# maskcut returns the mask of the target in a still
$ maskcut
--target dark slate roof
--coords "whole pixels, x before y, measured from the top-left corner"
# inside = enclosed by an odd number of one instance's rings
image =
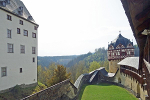
[[[19,17],[31,22],[36,24],[36,23],[29,12],[25,6],[22,1],[18,0],[10,0],[10,3],[7,3],[7,0],[0,0],[0,9],[2,9],[11,13]],[[21,7],[23,7],[23,13],[21,14],[19,14],[20,8]],[[6,6],[4,6],[3,7],[2,2],[6,2]]]
[[[128,39],[124,37],[120,34],[119,34],[117,38],[112,41],[111,42],[108,46],[108,49],[111,44],[115,49],[119,44],[121,44],[125,46],[125,49],[129,43],[133,45],[133,42],[132,42]]]
[[[92,76],[89,81],[91,83],[97,74],[98,72],[98,70],[96,70]]]
[[[105,67],[100,67],[99,70],[102,74],[103,75],[107,77],[114,77],[115,75],[115,73],[108,73],[105,69]]]
[[[128,57],[124,59],[117,64],[122,65],[124,65],[136,68],[137,70],[139,66],[139,57]]]
[[[85,74],[81,74],[75,82],[74,85],[77,89],[79,88],[81,84],[84,77],[84,76],[88,76],[90,74],[87,73]]]

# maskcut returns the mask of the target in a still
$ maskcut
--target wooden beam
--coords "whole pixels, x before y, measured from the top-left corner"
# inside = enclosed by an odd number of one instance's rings
[[[148,19],[145,21],[136,28],[139,32],[142,32],[144,29],[148,29],[150,25],[150,19]]]
[[[149,16],[150,12],[150,6],[143,11],[137,15],[136,15],[135,19],[141,22],[142,21]]]

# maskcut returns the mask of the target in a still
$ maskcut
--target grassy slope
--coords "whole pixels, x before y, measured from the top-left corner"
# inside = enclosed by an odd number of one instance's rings
[[[20,86],[15,86],[11,91],[3,93],[0,94],[0,100],[18,100],[23,98],[27,96],[32,94],[36,87],[37,86],[25,88],[18,87]]]
[[[97,85],[84,85],[81,90],[81,92],[79,96],[80,99],[78,100],[138,100],[138,99],[126,90],[118,86],[107,84],[101,84]]]
[[[19,100],[30,95],[35,93],[39,91],[47,88],[45,85],[39,82],[38,81],[38,85],[36,86],[24,88],[22,88],[19,86],[18,85],[14,87],[11,91],[3,93],[0,94],[0,100]]]

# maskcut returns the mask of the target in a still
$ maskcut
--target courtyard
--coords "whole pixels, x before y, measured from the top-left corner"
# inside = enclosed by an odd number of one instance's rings
[[[114,85],[103,83],[96,85],[83,85],[83,86],[80,93],[79,98],[79,100],[138,100],[137,98],[125,89],[121,87]]]

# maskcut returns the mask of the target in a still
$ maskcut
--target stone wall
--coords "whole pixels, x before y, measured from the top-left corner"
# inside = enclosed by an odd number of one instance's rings
[[[98,80],[99,82],[103,82],[111,84],[117,85],[124,88],[130,92],[137,97],[143,99],[141,100],[146,100],[145,97],[147,95],[147,91],[143,88],[142,84],[140,84],[137,80],[133,78],[129,75],[123,74],[125,73],[120,73],[120,69],[118,68],[117,72],[113,75],[115,76],[109,76],[107,72],[106,72],[104,68],[103,68],[99,71],[99,75]]]
[[[113,75],[109,75],[109,73],[105,70],[104,66],[103,68],[100,69],[102,70],[99,70],[98,76],[99,74],[98,79],[99,82],[103,80],[111,82],[116,82],[116,76],[118,75],[119,71],[119,69],[117,69],[115,74]]]
[[[119,67],[116,73],[114,74],[107,73],[104,67],[102,67],[98,69],[89,73],[80,75],[76,81],[75,81],[74,85],[71,83],[69,79],[52,86],[44,90],[32,95],[27,97],[21,100],[78,100],[78,97],[81,89],[84,84],[93,84],[92,80],[91,83],[89,80],[94,76],[94,78],[98,78],[96,82],[97,83],[103,82],[111,84],[117,85],[124,88],[129,91],[134,95],[137,97],[139,97],[143,100],[145,100],[145,95],[147,95],[147,92],[139,82],[131,77],[131,76],[120,73]],[[93,74],[96,73],[96,75]]]
[[[119,67],[119,65],[117,63],[121,62],[118,60],[112,60],[110,61],[109,62],[109,72],[112,73],[116,73],[116,72]]]
[[[147,95],[147,91],[143,88],[142,84],[141,84],[135,79],[128,75],[121,73],[120,76],[122,86],[123,85],[127,88],[131,90],[135,96],[139,98],[139,97],[143,100],[145,100],[145,95]]]
[[[83,84],[87,83],[89,79],[93,74],[95,71],[92,72],[87,74],[83,74],[79,76],[77,80],[76,80],[74,84],[71,83],[69,79],[59,83],[48,88],[39,92],[34,94],[20,100],[77,100],[82,86],[83,86]]]
[[[81,89],[83,85],[87,83],[90,77],[94,72],[93,72],[89,74],[84,74],[80,75],[76,81],[75,81],[74,85],[77,89],[77,91],[76,100],[78,100],[78,97]]]
[[[114,82],[117,84],[121,84],[118,86],[122,85],[123,87],[124,88],[129,91],[134,95],[137,97],[143,99],[141,100],[146,100],[145,97],[147,95],[147,91],[145,90],[144,89],[142,85],[143,84],[140,84],[137,80],[133,78],[129,75],[123,74],[125,73],[120,73],[120,69],[117,69],[119,70],[115,73],[114,77],[111,77],[114,79],[109,78],[111,79],[106,78],[104,79],[105,81]]]
[[[74,100],[76,96],[77,92],[77,88],[70,82],[70,79],[68,79],[64,81],[54,85],[46,89],[34,94],[20,100]]]

